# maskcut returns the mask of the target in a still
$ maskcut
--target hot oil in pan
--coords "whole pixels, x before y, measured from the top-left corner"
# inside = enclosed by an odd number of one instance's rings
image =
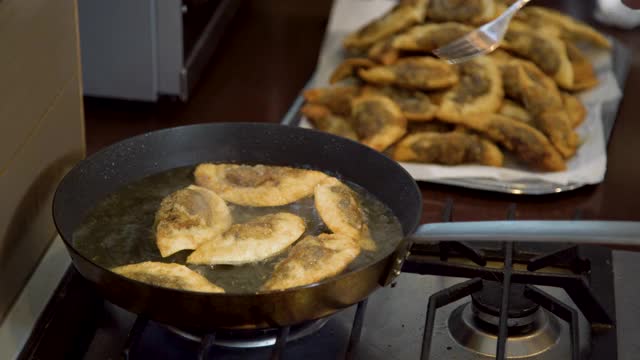
[[[186,265],[186,259],[193,250],[185,250],[163,259],[156,246],[153,226],[155,214],[163,198],[174,191],[193,184],[193,166],[175,169],[150,176],[127,185],[109,196],[94,208],[74,234],[73,241],[78,251],[99,265],[107,268],[146,261],[174,262]],[[350,182],[345,183],[358,193],[367,218],[372,237],[378,246],[375,252],[363,251],[349,267],[348,271],[367,265],[385,255],[395,248],[402,237],[402,229],[397,219],[386,206],[362,188]],[[276,263],[287,255],[286,252],[280,255],[259,263],[237,266],[202,266],[188,265],[217,285],[223,287],[227,293],[254,293],[270,276]],[[303,236],[330,232],[324,224],[315,209],[313,197],[308,197],[286,206],[264,208],[254,207],[246,207],[228,204],[235,223],[243,223],[257,216],[284,211],[291,212],[305,219],[307,228]]]

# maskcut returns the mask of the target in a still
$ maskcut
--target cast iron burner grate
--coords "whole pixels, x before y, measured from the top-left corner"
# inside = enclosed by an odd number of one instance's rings
[[[525,314],[538,306],[568,323],[570,329],[571,355],[572,360],[578,360],[585,354],[580,353],[577,311],[541,290],[536,285],[563,288],[591,325],[591,359],[617,359],[616,331],[612,315],[616,312],[612,301],[606,302],[596,296],[593,286],[597,284],[610,287],[601,290],[613,294],[613,284],[603,276],[611,273],[611,254],[595,247],[573,245],[547,254],[534,256],[518,250],[519,244],[511,242],[505,243],[498,250],[480,251],[463,242],[412,247],[412,253],[403,266],[403,271],[418,274],[469,278],[471,279],[438,292],[429,297],[423,340],[421,359],[429,359],[437,309],[469,296],[473,298],[473,305],[477,308],[487,286],[499,287],[500,300],[491,299],[492,306],[483,310],[497,316],[495,359],[507,359],[506,347],[510,327],[507,323],[518,317],[510,303],[515,300],[520,303],[515,308]],[[444,211],[443,221],[452,221],[453,203],[448,201]],[[502,259],[504,266],[500,268],[486,266],[489,260]],[[510,205],[506,218],[514,221],[516,210],[515,205]],[[551,266],[569,270],[565,272],[537,271]],[[449,259],[452,252],[468,261],[453,261]],[[513,296],[512,290],[517,287],[521,289],[523,297]],[[526,264],[525,270],[516,270],[513,265],[517,263]],[[602,267],[604,271],[592,271],[594,266]],[[593,262],[584,259],[581,255],[587,255]],[[487,293],[495,295],[495,290]],[[469,266],[469,260],[475,264]],[[576,213],[576,221],[580,214]]]

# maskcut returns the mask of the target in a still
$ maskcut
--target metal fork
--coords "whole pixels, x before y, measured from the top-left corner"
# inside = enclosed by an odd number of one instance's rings
[[[466,35],[433,51],[434,54],[452,64],[464,62],[478,56],[492,52],[498,47],[508,28],[509,24],[515,13],[531,0],[519,0],[508,7],[506,11],[494,20],[480,27]]]

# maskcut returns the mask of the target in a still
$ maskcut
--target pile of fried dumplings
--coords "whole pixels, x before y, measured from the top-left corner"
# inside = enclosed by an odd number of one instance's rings
[[[589,26],[557,11],[537,6],[527,6],[516,14],[499,48],[491,53],[460,64],[452,65],[432,55],[432,51],[463,36],[500,15],[512,2],[505,0],[405,0],[343,39],[344,59],[331,74],[328,86],[308,89],[304,91],[305,104],[300,111],[316,129],[358,141],[399,161],[445,165],[473,164],[502,167],[507,153],[531,171],[553,172],[566,170],[569,159],[575,156],[582,142],[576,130],[586,117],[588,111],[575,93],[597,87],[598,81],[593,65],[586,54],[592,49],[610,49],[612,45],[606,37]]]

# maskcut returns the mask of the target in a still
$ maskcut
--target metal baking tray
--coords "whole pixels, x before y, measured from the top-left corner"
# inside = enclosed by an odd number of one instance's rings
[[[436,179],[423,182],[428,182],[503,193],[530,195],[541,195],[565,192],[585,186],[587,184],[581,183],[557,184],[540,180],[522,181],[502,181],[486,178],[458,178],[454,179]],[[612,69],[622,92],[624,89],[631,63],[631,51],[624,46],[616,39],[611,39],[613,45],[612,54]],[[617,116],[619,107],[622,98],[604,103],[602,107],[603,129],[606,143],[608,144]],[[301,119],[300,109],[304,103],[301,91],[283,118],[280,124],[291,126],[299,126]],[[310,86],[310,80],[302,90]]]

